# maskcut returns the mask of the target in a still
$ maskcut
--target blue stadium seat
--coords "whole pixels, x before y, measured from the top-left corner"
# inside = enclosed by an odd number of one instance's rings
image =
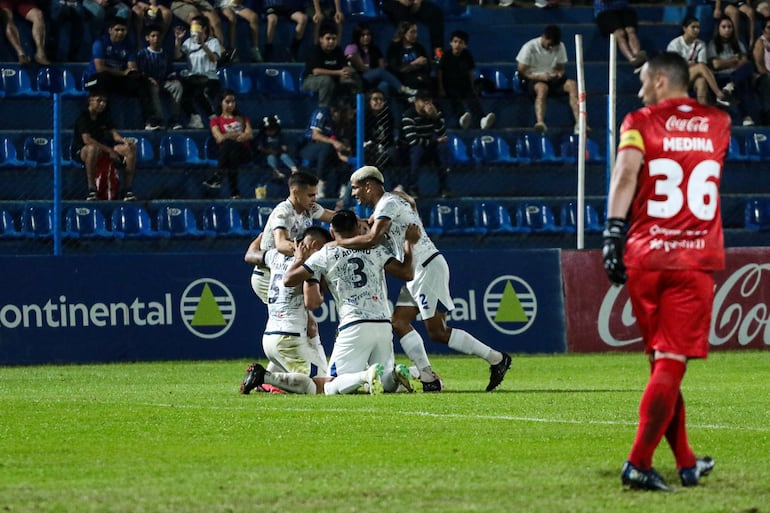
[[[154,239],[162,235],[152,229],[150,216],[144,208],[134,205],[124,205],[116,207],[111,216],[111,221],[112,231],[116,238],[125,239]]]
[[[78,83],[71,71],[63,68],[53,67],[43,67],[37,72],[36,82],[37,90],[50,93],[60,93],[64,96],[69,97],[80,97],[87,96],[88,92],[78,87]]]
[[[476,204],[474,211],[475,225],[485,228],[487,235],[502,235],[531,232],[530,228],[515,226],[506,207],[501,204],[494,202],[481,202]]]
[[[263,231],[266,225],[267,220],[273,209],[272,204],[261,204],[253,206],[249,211],[248,218],[248,228],[250,233],[257,235]]]
[[[203,167],[208,166],[208,162],[200,157],[200,152],[194,139],[183,135],[169,135],[162,138],[160,144],[160,161],[162,165],[173,167]]]
[[[267,98],[293,98],[301,95],[298,84],[290,70],[275,66],[271,66],[264,68],[259,68],[255,71],[256,91],[261,95]]]
[[[240,237],[250,234],[244,228],[239,212],[233,207],[221,205],[213,205],[206,208],[203,213],[203,220],[202,229],[205,235],[216,237]]]
[[[0,209],[0,239],[16,239],[23,238],[24,234],[17,229],[13,216],[10,212],[4,209]]]
[[[360,21],[373,20],[383,18],[379,11],[378,1],[372,0],[342,0],[341,5],[342,11],[346,18],[350,17],[351,19]]]
[[[575,233],[577,229],[577,202],[570,201],[561,206],[560,215],[560,224],[563,230],[571,233]],[[600,233],[604,230],[598,213],[594,207],[586,202],[584,217],[584,229],[586,233]]]
[[[756,131],[746,137],[745,143],[746,145],[745,149],[748,161],[765,161],[770,160],[770,133],[760,131]]]
[[[0,82],[5,93],[6,98],[13,97],[46,97],[51,95],[47,92],[34,90],[32,86],[32,80],[27,69],[20,67],[9,67],[4,64],[0,71]]]
[[[65,218],[65,229],[63,236],[66,238],[81,239],[109,239],[113,238],[113,234],[106,228],[106,221],[104,216],[99,209],[88,206],[81,206],[77,207],[71,207],[66,211]]]
[[[140,136],[135,138],[136,139],[137,153],[137,168],[152,168],[160,166],[159,160],[156,156],[152,143],[148,138]]]
[[[475,72],[476,78],[489,80],[494,87],[494,90],[490,91],[482,91],[480,95],[483,97],[506,97],[511,95],[513,91],[513,87],[508,73],[503,68],[493,67],[479,67]]]
[[[523,227],[529,227],[533,233],[564,233],[562,227],[556,225],[552,211],[546,204],[540,203],[526,202],[519,205],[516,210],[516,217],[517,225]]]
[[[754,199],[747,202],[745,206],[745,219],[744,224],[745,228],[755,231],[770,231],[770,200],[766,199]]]
[[[527,162],[511,155],[510,148],[507,142],[501,136],[489,135],[482,135],[473,139],[472,146],[472,155],[474,160],[479,163],[490,164],[508,164],[527,163]]]
[[[355,212],[357,216],[361,219],[369,219],[373,213],[374,207],[368,205],[364,205],[358,202],[355,207]]]
[[[471,165],[474,161],[470,156],[466,145],[462,139],[456,135],[450,133],[449,137],[449,141],[453,163],[455,165]]]
[[[512,88],[514,93],[519,95],[523,95],[527,92],[520,78],[518,70],[513,73],[511,83]]]
[[[743,143],[743,138],[739,138],[735,135],[731,135],[727,154],[726,161],[731,162],[742,162],[748,160],[748,157],[744,151],[742,141]]]
[[[465,235],[480,236],[486,234],[487,230],[484,228],[475,224],[474,219],[462,205],[452,205],[441,203],[436,203],[430,211],[430,219],[429,223],[430,231],[426,230],[428,234],[435,234],[453,236]]]
[[[248,95],[255,91],[254,80],[250,72],[243,68],[227,67],[223,67],[218,70],[219,79],[223,89],[230,89],[234,91],[239,95]]]
[[[218,161],[219,147],[215,140],[212,136],[208,136],[204,144],[204,154],[203,159],[211,166],[218,166]]]
[[[562,139],[560,146],[561,156],[562,160],[566,163],[572,164],[577,162],[579,143],[579,136],[575,134],[566,134]],[[597,142],[587,137],[586,142],[586,163],[604,163],[605,159],[601,153]]]
[[[157,232],[162,235],[168,236],[172,238],[181,238],[194,239],[203,237],[204,233],[199,228],[194,214],[189,208],[167,205],[162,207],[158,210],[157,219]]]
[[[562,158],[556,155],[552,144],[550,140],[546,135],[534,133],[525,132],[517,139],[516,146],[516,152],[517,158],[526,160],[533,163],[554,164],[560,164],[564,162]]]
[[[32,166],[32,164],[24,160],[19,160],[17,150],[11,139],[4,137],[0,138],[0,168],[26,168]]]
[[[53,139],[48,137],[40,136],[29,136],[24,140],[23,152],[25,161],[29,162],[32,167],[46,167],[53,166]]]
[[[444,13],[444,17],[446,21],[462,21],[470,19],[471,15],[470,4],[460,3],[456,0],[434,0],[434,3],[438,5]]]
[[[39,239],[48,239],[53,237],[53,213],[51,207],[39,206],[28,206],[24,208],[22,216],[22,225],[21,232],[26,238]]]

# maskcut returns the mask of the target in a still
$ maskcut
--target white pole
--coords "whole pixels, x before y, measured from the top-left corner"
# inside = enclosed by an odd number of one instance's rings
[[[577,249],[584,249],[584,226],[585,204],[585,175],[586,121],[587,117],[585,84],[583,58],[582,35],[576,33],[575,40],[578,95],[579,117],[578,121],[579,133],[579,140],[577,160],[578,164],[577,197]]]
[[[608,86],[607,125],[607,166],[606,179],[607,189],[609,186],[610,176],[613,169],[616,157],[616,101],[617,49],[614,34],[611,33],[609,43],[609,67]]]

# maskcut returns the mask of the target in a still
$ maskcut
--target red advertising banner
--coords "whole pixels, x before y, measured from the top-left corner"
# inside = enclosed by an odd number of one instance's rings
[[[599,251],[561,251],[564,297],[568,352],[643,351],[643,346],[626,288],[611,285],[604,272]],[[770,349],[770,248],[729,248],[727,252],[726,270],[715,274],[716,286],[709,341],[712,350],[731,349]]]

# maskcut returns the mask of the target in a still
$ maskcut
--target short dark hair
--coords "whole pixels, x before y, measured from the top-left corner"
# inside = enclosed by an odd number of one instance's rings
[[[648,59],[647,64],[649,73],[655,73],[659,72],[668,77],[669,82],[672,87],[677,88],[687,89],[689,84],[689,66],[685,59],[677,53],[673,52],[662,52]]]
[[[433,96],[429,90],[425,89],[420,89],[415,96],[415,100],[419,100],[423,101],[428,100],[433,100]]]
[[[322,22],[321,26],[319,30],[319,38],[326,36],[327,34],[331,34],[337,37],[338,35],[336,24],[328,22]]]
[[[334,214],[331,221],[331,225],[335,232],[347,234],[355,230],[358,222],[356,214],[350,210],[340,210]]]
[[[127,27],[128,25],[128,20],[125,18],[117,16],[113,16],[108,20],[107,25],[108,30],[116,25],[122,25]]]
[[[333,240],[333,238],[328,230],[320,226],[311,226],[306,229],[301,238],[303,239],[308,236],[318,240],[324,243],[324,244]]]
[[[290,188],[295,185],[302,186],[314,186],[318,185],[319,179],[315,176],[311,174],[305,172],[299,171],[301,172],[292,173],[289,178],[288,184]]]
[[[699,19],[693,15],[686,15],[683,19],[680,25],[684,28],[695,22],[699,23]]]
[[[559,27],[555,25],[549,25],[545,27],[543,32],[543,36],[554,44],[558,46],[561,42],[561,31]]]
[[[466,43],[466,45],[468,44],[469,40],[469,35],[466,31],[460,30],[456,30],[452,32],[450,36],[450,40],[456,37],[456,38],[460,39]]]

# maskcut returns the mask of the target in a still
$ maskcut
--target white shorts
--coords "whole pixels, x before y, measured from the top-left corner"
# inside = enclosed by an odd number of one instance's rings
[[[345,374],[349,374],[366,370],[371,364],[380,363],[387,369],[391,369],[395,363],[392,327],[390,321],[365,321],[350,325],[338,333],[330,359],[329,366],[329,375],[334,377]]]
[[[304,336],[299,337],[295,336],[275,334],[271,335],[263,335],[262,342],[264,352],[268,359],[283,372],[293,372],[311,376],[326,376],[328,372],[327,361],[322,347],[316,347]]]
[[[252,273],[251,280],[251,285],[254,292],[262,301],[264,304],[268,304],[268,296],[271,274],[269,267],[255,266]]]
[[[452,310],[454,306],[449,287],[449,268],[444,256],[439,254],[429,261],[427,265],[416,264],[414,279],[406,283],[402,287],[397,300],[397,306],[412,306],[418,308],[422,319],[428,319],[434,317],[437,310],[444,312]]]

